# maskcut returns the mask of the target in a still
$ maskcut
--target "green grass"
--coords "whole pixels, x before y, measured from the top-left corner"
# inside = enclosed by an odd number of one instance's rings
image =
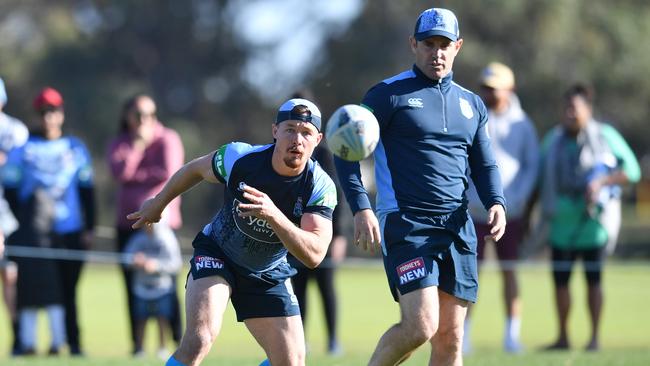
[[[647,264],[627,266],[610,263],[604,272],[605,300],[601,339],[602,351],[597,353],[586,353],[581,350],[587,341],[589,332],[583,275],[576,271],[571,283],[574,294],[570,323],[572,351],[549,353],[537,351],[540,347],[551,342],[556,334],[556,318],[552,307],[553,301],[550,275],[546,267],[538,267],[521,270],[520,275],[524,311],[522,338],[527,350],[523,355],[512,356],[501,351],[503,319],[500,279],[496,271],[484,270],[482,274],[479,302],[475,308],[473,319],[473,337],[474,353],[465,359],[465,365],[650,365],[650,313],[646,310],[650,295],[650,268]],[[9,327],[5,312],[0,313],[0,365],[160,365],[164,363],[153,356],[156,348],[153,323],[147,327],[147,351],[151,354],[150,358],[134,360],[130,358],[124,295],[120,274],[114,267],[103,265],[89,265],[84,272],[80,286],[82,337],[88,357],[83,359],[37,357],[20,359],[7,359]],[[381,266],[343,268],[338,273],[337,281],[340,297],[340,336],[345,353],[342,357],[332,358],[325,355],[325,333],[321,307],[315,287],[310,287],[310,316],[306,327],[309,347],[308,365],[365,365],[380,335],[393,323],[398,320],[398,308],[390,296]],[[242,324],[235,322],[233,310],[229,309],[226,314],[222,331],[205,364],[234,365],[256,365],[266,357]],[[45,316],[43,314],[39,320],[39,351],[45,352],[49,341]],[[422,347],[403,365],[425,365],[428,361],[428,347]]]

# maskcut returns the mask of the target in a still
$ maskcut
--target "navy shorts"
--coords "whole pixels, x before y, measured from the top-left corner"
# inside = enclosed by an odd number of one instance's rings
[[[466,211],[462,210],[444,216],[427,216],[398,212],[390,213],[382,218],[381,222],[384,254],[384,265],[393,298],[398,302],[398,293],[402,295],[426,287],[437,286],[443,291],[463,300],[475,302],[477,297],[478,283],[476,244],[476,236],[473,224]]]
[[[290,279],[297,271],[284,261],[274,268],[265,272],[253,272],[234,263],[223,253],[217,242],[200,232],[193,241],[194,253],[190,263],[190,272],[194,280],[211,276],[219,276],[225,279],[232,289],[231,300],[239,322],[250,318],[273,317],[284,317],[300,315],[300,311],[297,299],[293,291]]]
[[[145,320],[151,317],[162,317],[170,320],[173,315],[174,297],[173,293],[169,293],[158,298],[152,299],[147,299],[134,295],[134,301],[133,305],[134,317],[137,320]]]

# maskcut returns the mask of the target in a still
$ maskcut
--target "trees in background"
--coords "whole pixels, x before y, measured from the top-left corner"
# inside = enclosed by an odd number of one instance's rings
[[[161,120],[180,131],[190,156],[206,153],[225,141],[244,140],[265,144],[276,105],[293,91],[297,84],[312,87],[326,116],[341,104],[357,102],[373,83],[410,67],[413,61],[407,41],[417,15],[428,6],[450,7],[458,16],[465,45],[455,67],[455,77],[463,86],[476,86],[480,69],[493,59],[509,64],[517,74],[518,94],[542,134],[558,120],[561,94],[572,81],[591,81],[597,89],[596,115],[615,124],[641,158],[650,152],[650,137],[644,133],[650,105],[650,78],[645,77],[650,60],[650,3],[639,0],[620,0],[615,7],[606,0],[511,0],[471,2],[440,1],[424,4],[420,1],[358,0],[358,10],[345,1],[298,2],[289,0],[276,0],[277,7],[259,11],[260,1],[221,0],[104,2],[88,0],[48,2],[33,0],[8,0],[0,3],[0,75],[6,80],[9,93],[8,111],[26,121],[32,120],[31,95],[45,84],[59,88],[66,98],[67,130],[86,139],[95,158],[104,215],[99,220],[108,224],[111,220],[112,188],[102,163],[107,140],[117,131],[119,108],[124,99],[136,92],[148,92],[158,100]],[[213,200],[221,200],[221,191],[201,187],[202,193],[187,196],[183,211],[198,217],[212,215]],[[242,28],[248,21],[288,28],[265,43],[242,34]],[[285,72],[293,54],[305,60],[295,78],[268,78],[269,71]],[[275,47],[283,52],[289,38],[301,40],[290,53],[272,52]],[[267,83],[255,83],[256,70],[263,70]],[[346,5],[351,15],[344,19],[334,11]],[[187,229],[193,231],[203,223],[189,219]]]

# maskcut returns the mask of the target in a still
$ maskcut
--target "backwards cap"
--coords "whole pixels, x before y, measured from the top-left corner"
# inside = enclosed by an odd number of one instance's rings
[[[455,42],[460,38],[459,31],[459,27],[457,19],[453,12],[449,10],[441,8],[431,8],[421,13],[415,25],[414,36],[417,41],[421,41],[432,36],[443,36]]]
[[[315,104],[308,100],[300,98],[293,98],[282,104],[278,110],[276,121],[276,124],[289,120],[297,120],[312,123],[320,132],[321,126],[321,112]],[[306,106],[311,115],[304,115],[292,113],[293,108],[300,105]]]

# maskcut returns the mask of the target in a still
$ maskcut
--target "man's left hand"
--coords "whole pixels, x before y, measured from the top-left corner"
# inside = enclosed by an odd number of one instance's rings
[[[500,204],[494,204],[488,211],[488,219],[487,223],[490,227],[490,234],[483,239],[490,240],[496,242],[502,237],[505,232],[506,226],[506,216],[504,207]]]

